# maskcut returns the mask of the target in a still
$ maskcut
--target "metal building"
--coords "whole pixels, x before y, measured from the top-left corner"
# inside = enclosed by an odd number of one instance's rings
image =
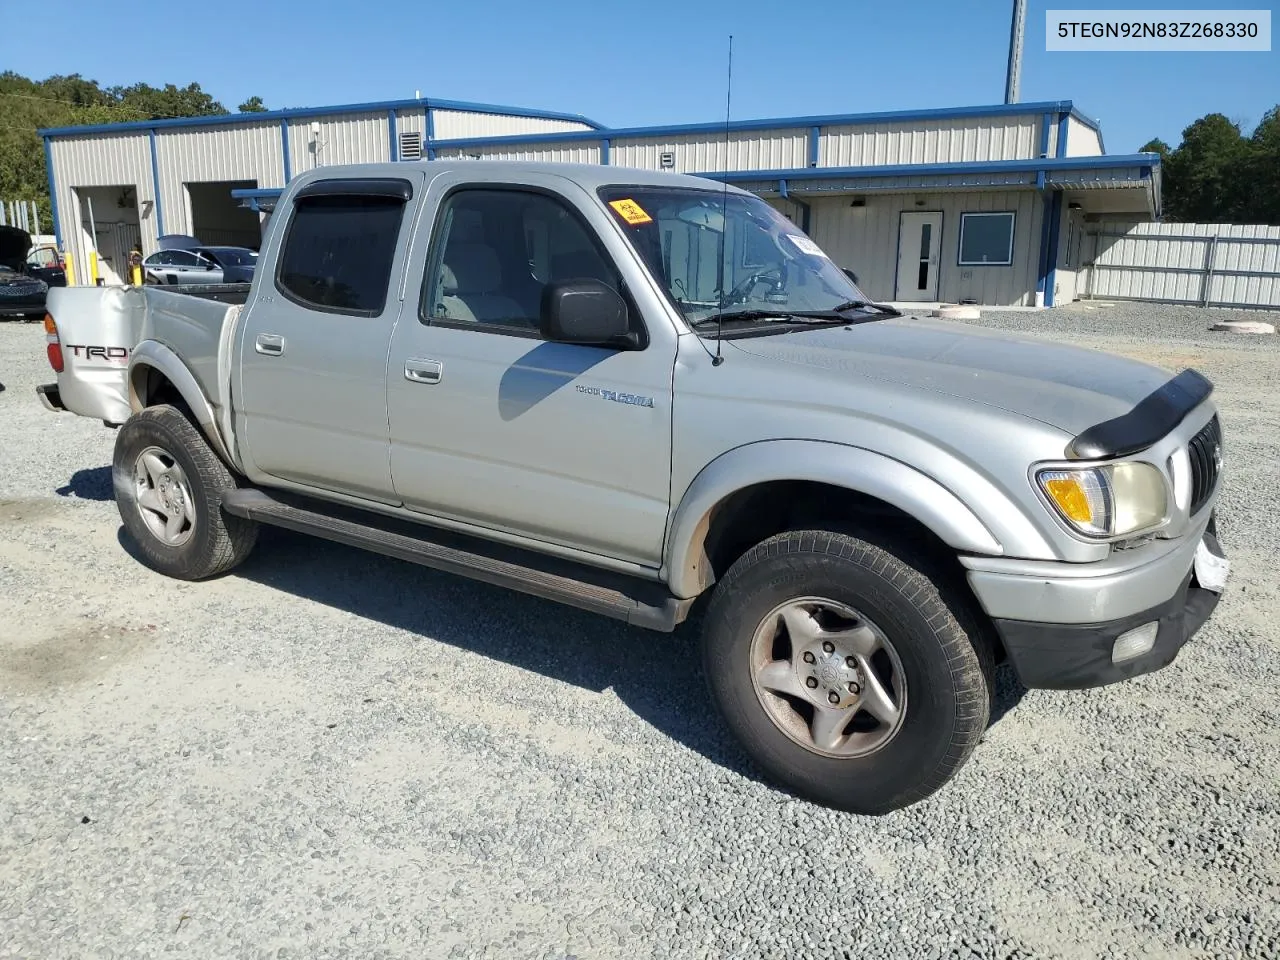
[[[599,125],[581,116],[494,105],[427,99],[416,99],[340,106],[40,130],[44,140],[57,242],[72,261],[78,282],[90,282],[89,252],[96,250],[99,277],[106,283],[119,283],[127,274],[127,254],[138,244],[145,255],[155,251],[157,238],[166,234],[190,234],[209,244],[259,245],[260,218],[232,197],[231,190],[279,189],[294,175],[322,165],[356,162],[412,160],[428,157],[433,139],[517,135],[540,135],[597,130]]]
[[[1158,154],[1106,155],[1100,128],[1067,100],[904,112],[819,116],[642,128],[603,128],[581,117],[451,103],[446,124],[439,102],[411,101],[222,118],[44,131],[60,210],[79,210],[80,224],[68,246],[79,256],[86,248],[85,199],[99,183],[136,183],[142,201],[159,196],[153,229],[142,228],[144,247],[162,232],[194,232],[207,242],[230,226],[231,208],[248,218],[269,202],[290,174],[316,165],[378,159],[485,158],[595,163],[692,173],[729,181],[764,196],[814,237],[840,265],[854,270],[867,294],[879,300],[1050,306],[1075,299],[1085,222],[1100,218],[1156,219],[1161,206]],[[256,221],[242,218],[233,226],[247,234]],[[75,218],[61,215],[58,227],[76,226]],[[404,142],[405,133],[421,134],[415,142]]]

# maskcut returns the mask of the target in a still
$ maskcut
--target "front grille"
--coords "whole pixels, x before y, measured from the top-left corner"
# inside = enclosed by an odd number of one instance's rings
[[[1209,499],[1216,486],[1220,469],[1222,436],[1218,417],[1215,415],[1190,442],[1188,448],[1191,469],[1192,487],[1190,510],[1192,514],[1197,513]]]

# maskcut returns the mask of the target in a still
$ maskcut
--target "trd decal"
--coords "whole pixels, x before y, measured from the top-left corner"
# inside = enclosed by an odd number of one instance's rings
[[[620,392],[598,387],[578,385],[575,389],[581,393],[620,403],[652,408],[654,404],[653,398],[649,397]]]
[[[128,362],[129,352],[128,348],[116,346],[111,347],[87,345],[66,345],[64,349],[70,350],[75,357],[83,357],[87,359],[99,359],[109,361]]]

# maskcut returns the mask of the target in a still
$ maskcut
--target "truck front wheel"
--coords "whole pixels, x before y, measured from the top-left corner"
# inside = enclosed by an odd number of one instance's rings
[[[741,557],[718,583],[704,622],[703,663],[713,698],[729,726],[764,771],[800,795],[832,807],[868,814],[884,813],[913,803],[936,791],[963,765],[985,730],[990,712],[991,648],[965,605],[906,552],[840,532],[789,531],[763,541]]]
[[[113,460],[113,482],[115,497],[124,527],[135,542],[145,563],[156,571],[178,579],[197,580],[219,575],[239,564],[253,548],[257,535],[257,523],[225,514],[221,508],[220,493],[235,486],[235,478],[184,414],[173,406],[159,405],[135,413],[121,428],[116,439]]]

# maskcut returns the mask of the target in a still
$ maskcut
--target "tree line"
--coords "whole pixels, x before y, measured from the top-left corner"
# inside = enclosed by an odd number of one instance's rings
[[[1280,104],[1268,111],[1248,136],[1241,124],[1220,113],[1210,113],[1184,128],[1180,144],[1175,148],[1156,138],[1140,149],[1161,154],[1162,161],[1163,218],[1170,221],[1280,225]]]
[[[231,112],[194,82],[182,88],[169,83],[160,89],[141,82],[128,86],[102,87],[97,81],[86,79],[77,74],[51,77],[38,82],[11,71],[0,73],[0,199],[37,201],[43,232],[52,232],[48,184],[42,140],[35,131],[44,128],[227,114]],[[261,98],[254,95],[236,108],[240,112],[261,112],[267,109]]]

